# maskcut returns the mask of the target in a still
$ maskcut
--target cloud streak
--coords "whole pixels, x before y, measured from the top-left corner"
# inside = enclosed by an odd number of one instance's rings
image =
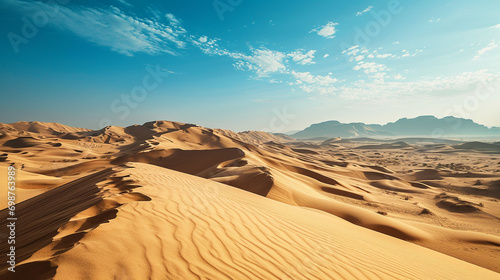
[[[179,20],[175,18],[172,14],[165,15],[164,22],[128,15],[117,7],[111,6],[108,8],[91,8],[79,6],[64,6],[47,2],[47,3],[35,1],[5,0],[5,4],[9,5],[27,16],[39,12],[44,12],[53,16],[49,19],[48,24],[58,29],[72,33],[81,38],[100,46],[108,47],[112,50],[125,55],[131,56],[137,53],[144,53],[152,55],[166,53],[174,55],[178,54],[177,50],[185,48],[185,43],[182,38],[186,31],[181,25]]]
[[[293,63],[300,65],[310,65],[316,63],[313,61],[316,50],[307,50],[299,49],[289,53],[264,48],[250,49],[250,54],[246,53],[234,51],[230,51],[219,45],[220,39],[211,39],[206,36],[197,37],[195,36],[190,36],[189,41],[191,44],[198,48],[204,53],[210,55],[225,56],[233,59],[234,61],[233,65],[236,69],[254,72],[258,78],[270,77],[271,74],[290,74],[290,64]]]
[[[437,23],[441,21],[441,18],[437,18],[433,17],[427,21],[430,23]]]
[[[498,45],[495,41],[491,41],[487,46],[483,48],[478,51],[476,56],[472,59],[474,60],[476,60],[478,59],[485,54],[498,47]]]
[[[416,96],[421,97],[425,96],[432,97],[448,96],[473,92],[478,86],[479,82],[498,80],[500,77],[498,74],[489,73],[486,69],[474,72],[465,72],[461,74],[449,76],[430,78],[423,78],[419,80],[411,82],[402,81],[400,76],[394,76],[396,81],[384,82],[374,82],[361,80],[347,86],[340,87],[337,93],[341,96],[348,99],[360,99],[389,98],[409,96]]]
[[[361,16],[361,15],[370,11],[375,7],[372,6],[368,6],[367,8],[360,12],[358,12],[357,11],[356,16]]]

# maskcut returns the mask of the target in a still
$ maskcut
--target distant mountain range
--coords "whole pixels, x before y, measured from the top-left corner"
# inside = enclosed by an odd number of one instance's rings
[[[449,116],[440,119],[433,116],[420,116],[412,119],[404,118],[400,119],[395,122],[391,122],[384,125],[359,123],[341,123],[337,121],[328,121],[312,125],[305,129],[290,135],[292,137],[298,139],[326,138],[341,137],[363,137],[384,136],[388,137],[393,136],[428,136],[432,137],[465,136],[500,136],[500,127],[495,127],[489,128],[483,125],[476,123],[469,119],[458,118]]]

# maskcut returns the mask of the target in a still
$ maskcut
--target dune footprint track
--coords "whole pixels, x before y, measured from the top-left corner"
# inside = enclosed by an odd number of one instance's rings
[[[131,190],[140,187],[124,177],[114,175],[120,168],[109,168],[80,178],[55,188],[45,193],[20,203],[16,205],[16,236],[23,236],[16,240],[16,271],[15,275],[7,270],[7,264],[1,263],[0,268],[0,279],[52,279],[56,272],[57,266],[53,261],[55,257],[75,247],[85,235],[102,224],[108,222],[116,217],[119,207],[131,201],[148,201],[149,197]],[[7,254],[9,247],[6,234],[3,238],[0,249],[1,254]],[[0,213],[1,221],[7,221],[8,209],[3,209]],[[38,252],[43,252],[41,257],[33,257]],[[6,222],[1,222],[1,226],[6,228]]]

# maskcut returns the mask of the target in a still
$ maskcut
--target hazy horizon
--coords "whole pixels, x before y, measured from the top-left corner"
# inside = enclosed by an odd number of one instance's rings
[[[276,133],[281,133],[290,135],[292,132],[296,132],[301,131],[311,126],[311,125],[318,124],[331,121],[337,121],[339,120],[327,120],[316,123],[312,123],[300,129],[283,131],[278,132],[268,131],[263,132]],[[345,122],[339,121],[339,122],[344,124],[361,123],[368,125],[385,125],[389,123],[393,123],[399,120],[404,119],[415,119],[413,118],[402,117],[404,118],[398,118],[398,119],[383,123],[376,123],[362,122],[364,121],[358,122]],[[136,125],[142,125],[148,122],[161,121],[169,121],[183,123],[190,123],[181,120],[173,120],[160,119],[156,120],[151,120],[139,123],[130,123],[121,127],[126,127]],[[96,128],[80,126],[76,126],[63,122],[56,122],[67,126],[84,128],[89,129],[98,129]],[[191,123],[197,125],[215,129],[226,129],[231,130],[231,129],[224,127],[213,127],[201,125],[200,123]],[[45,122],[38,120],[20,120],[19,122]],[[240,130],[232,130],[237,132],[254,131],[256,130],[245,129]],[[421,117],[434,117],[438,119],[443,119],[432,115],[427,115],[423,116],[418,116],[414,118]],[[490,129],[497,126],[487,126],[483,124],[475,122],[480,125],[483,125]],[[455,138],[461,136],[468,136],[466,135],[454,135],[450,138]],[[479,137],[481,136],[469,135],[472,138]],[[495,139],[499,137],[494,136],[490,136],[493,137],[487,139]],[[379,137],[386,137],[384,136],[372,136],[376,138]],[[397,134],[391,137],[399,137]],[[453,117],[451,116],[444,116],[447,117]],[[44,123],[50,123],[49,121]],[[11,123],[17,123],[13,122]]]

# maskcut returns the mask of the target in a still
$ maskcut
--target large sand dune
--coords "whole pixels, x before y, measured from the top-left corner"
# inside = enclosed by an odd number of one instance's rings
[[[439,153],[405,145],[379,146],[375,143],[354,144],[347,141],[319,142],[294,142],[289,139],[260,132],[237,133],[166,121],[157,121],[125,128],[111,127],[96,131],[45,123],[28,123],[0,124],[0,149],[5,159],[0,163],[3,171],[12,162],[18,169],[18,216],[23,225],[18,228],[18,279],[311,279],[500,279],[500,208],[498,204],[500,175],[494,155],[463,150],[450,153]],[[12,277],[2,263],[2,277]],[[0,252],[5,255],[7,248],[3,245]],[[5,210],[0,214],[5,222]]]

